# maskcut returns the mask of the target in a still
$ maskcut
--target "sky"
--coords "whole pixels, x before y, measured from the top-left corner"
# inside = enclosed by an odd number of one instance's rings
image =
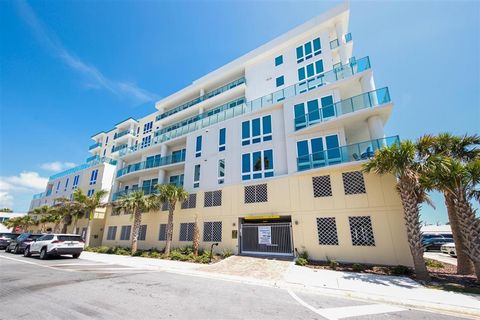
[[[191,82],[340,3],[336,1],[170,1],[4,1],[0,2],[0,207],[9,207],[21,212],[27,211],[33,193],[43,192],[49,175],[82,163],[89,155],[90,136],[130,117],[142,117],[154,111],[154,102],[175,92]],[[350,28],[354,41],[354,55],[358,58],[369,55],[377,87],[388,86],[395,105],[392,115],[385,129],[387,135],[399,135],[403,139],[415,139],[425,133],[451,132],[455,134],[480,133],[480,1],[350,1]],[[422,207],[422,220],[429,223],[446,223],[447,217],[442,195],[433,192],[432,197],[437,209]]]

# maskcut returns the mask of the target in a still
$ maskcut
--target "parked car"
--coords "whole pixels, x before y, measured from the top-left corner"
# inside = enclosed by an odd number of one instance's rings
[[[28,245],[36,239],[40,238],[43,234],[22,233],[14,240],[10,242],[10,243],[5,249],[6,252],[12,252],[16,254],[24,252],[25,249],[27,245]]]
[[[16,239],[19,235],[20,234],[14,233],[0,233],[0,249],[5,249],[11,242],[11,241]]]
[[[435,237],[431,238],[423,239],[422,242],[425,252],[426,251],[440,250],[441,246],[447,243],[453,242],[452,241],[452,239],[450,239],[442,237]]]
[[[46,259],[50,256],[70,255],[74,258],[78,258],[83,250],[84,248],[84,241],[80,235],[72,234],[47,234],[35,240],[25,247],[24,256],[28,257],[34,254],[39,254],[40,259]]]
[[[453,257],[455,257],[457,256],[456,251],[455,244],[452,242],[448,243],[447,243],[441,246],[441,252],[449,255]]]

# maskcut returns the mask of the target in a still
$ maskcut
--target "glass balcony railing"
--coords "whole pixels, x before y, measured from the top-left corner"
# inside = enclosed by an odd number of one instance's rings
[[[112,201],[116,201],[122,197],[127,195],[136,191],[143,191],[145,195],[154,194],[158,194],[158,190],[154,187],[157,185],[152,185],[154,186],[148,186],[139,188],[135,188],[119,191],[112,194]],[[169,183],[175,185],[178,187],[183,187],[183,183]]]
[[[337,164],[370,159],[374,156],[375,151],[383,147],[390,146],[394,144],[399,144],[400,140],[398,136],[389,137],[362,142],[330,149],[303,156],[297,157],[297,170],[301,171],[333,165]]]
[[[32,198],[33,198],[33,200],[41,199],[41,198],[45,197],[46,193],[43,192],[41,193],[34,194]]]
[[[262,109],[278,103],[288,98],[293,97],[308,92],[317,88],[334,82],[339,80],[346,79],[356,74],[370,69],[370,63],[368,56],[340,66],[327,72],[315,76],[270,94],[234,107],[228,109],[212,115],[187,124],[176,129],[158,135],[154,137],[152,145],[154,145],[179,137],[198,130],[235,117]],[[135,152],[140,149],[138,146],[133,146],[123,150],[118,154],[121,156]]]
[[[133,130],[124,130],[124,131],[117,133],[115,133],[114,138],[114,140],[118,139],[128,134],[132,134],[133,136],[134,132]]]
[[[333,39],[335,40],[330,41],[330,49],[332,49],[332,50],[338,47],[339,47],[339,40],[337,39]]]
[[[384,88],[379,89],[352,97],[318,109],[310,112],[304,115],[297,116],[294,120],[295,130],[299,130],[306,127],[338,117],[342,115],[388,103],[391,101],[388,88],[384,86]]]
[[[243,76],[242,78],[236,80],[218,88],[208,92],[202,96],[194,99],[181,105],[167,111],[161,114],[156,117],[156,121],[167,117],[171,115],[179,112],[197,104],[201,102],[211,98],[226,91],[230,90],[246,82]]]
[[[49,177],[50,182],[51,181],[59,178],[65,176],[81,171],[99,164],[105,163],[108,164],[116,165],[117,161],[113,159],[111,159],[107,157],[99,157],[91,161],[75,167],[56,174]],[[47,195],[48,197],[48,192]]]
[[[183,162],[185,161],[185,155],[186,153],[184,148],[180,153],[172,154],[172,155],[161,158],[148,160],[129,165],[117,171],[117,178],[130,173],[142,170],[159,167],[171,164]]]
[[[116,146],[112,149],[112,153],[122,150],[128,147],[128,144],[121,144],[123,145]]]
[[[102,145],[102,143],[100,142],[98,142],[94,144],[89,147],[89,150],[92,150],[98,147],[101,147]]]
[[[348,42],[352,41],[352,36],[350,32],[346,34],[345,35],[345,42],[348,43]]]

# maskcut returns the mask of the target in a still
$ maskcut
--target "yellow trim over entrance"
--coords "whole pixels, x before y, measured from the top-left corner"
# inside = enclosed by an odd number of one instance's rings
[[[271,219],[278,219],[281,217],[279,216],[247,216],[249,217],[244,217],[245,220],[254,220]]]

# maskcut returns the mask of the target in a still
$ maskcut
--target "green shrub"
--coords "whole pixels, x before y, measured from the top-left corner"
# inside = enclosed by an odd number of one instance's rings
[[[111,254],[115,254],[116,250],[116,247],[108,247],[103,253]]]
[[[181,253],[185,255],[189,255],[189,254],[193,253],[193,247],[191,246],[185,246],[187,247],[180,248],[177,250]]]
[[[144,251],[141,253],[141,257],[150,257],[151,253],[152,252]]]
[[[225,249],[223,250],[221,255],[223,259],[227,258],[233,255],[233,252],[229,249]]]
[[[444,268],[444,264],[439,261],[438,261],[431,259],[425,259],[425,263],[427,267],[436,268]]]
[[[308,264],[308,260],[302,257],[300,257],[298,258],[297,259],[295,263],[297,264],[295,265],[304,266]]]
[[[412,273],[412,269],[409,268],[409,267],[401,265],[396,265],[398,266],[391,267],[390,266],[389,271],[391,275],[399,275],[397,276],[406,275],[411,275]]]
[[[335,260],[330,260],[329,263],[329,265],[332,270],[336,270],[339,265],[339,263]]]
[[[182,260],[184,256],[182,253],[177,250],[173,250],[171,251],[169,256],[171,260]]]
[[[154,251],[149,253],[149,257],[154,258],[163,258],[162,254],[161,254],[158,252]]]
[[[131,255],[131,251],[130,250],[126,248],[119,247],[115,249],[114,254],[119,255]]]
[[[304,252],[299,253],[299,258],[304,258],[302,259],[308,260],[309,256],[307,251],[302,251]]]
[[[366,270],[366,267],[363,265],[358,263],[354,263],[352,266],[353,271],[358,272],[362,272]]]
[[[144,252],[140,250],[137,250],[136,252],[131,255],[133,256],[142,256]],[[148,256],[148,253],[147,254]]]

